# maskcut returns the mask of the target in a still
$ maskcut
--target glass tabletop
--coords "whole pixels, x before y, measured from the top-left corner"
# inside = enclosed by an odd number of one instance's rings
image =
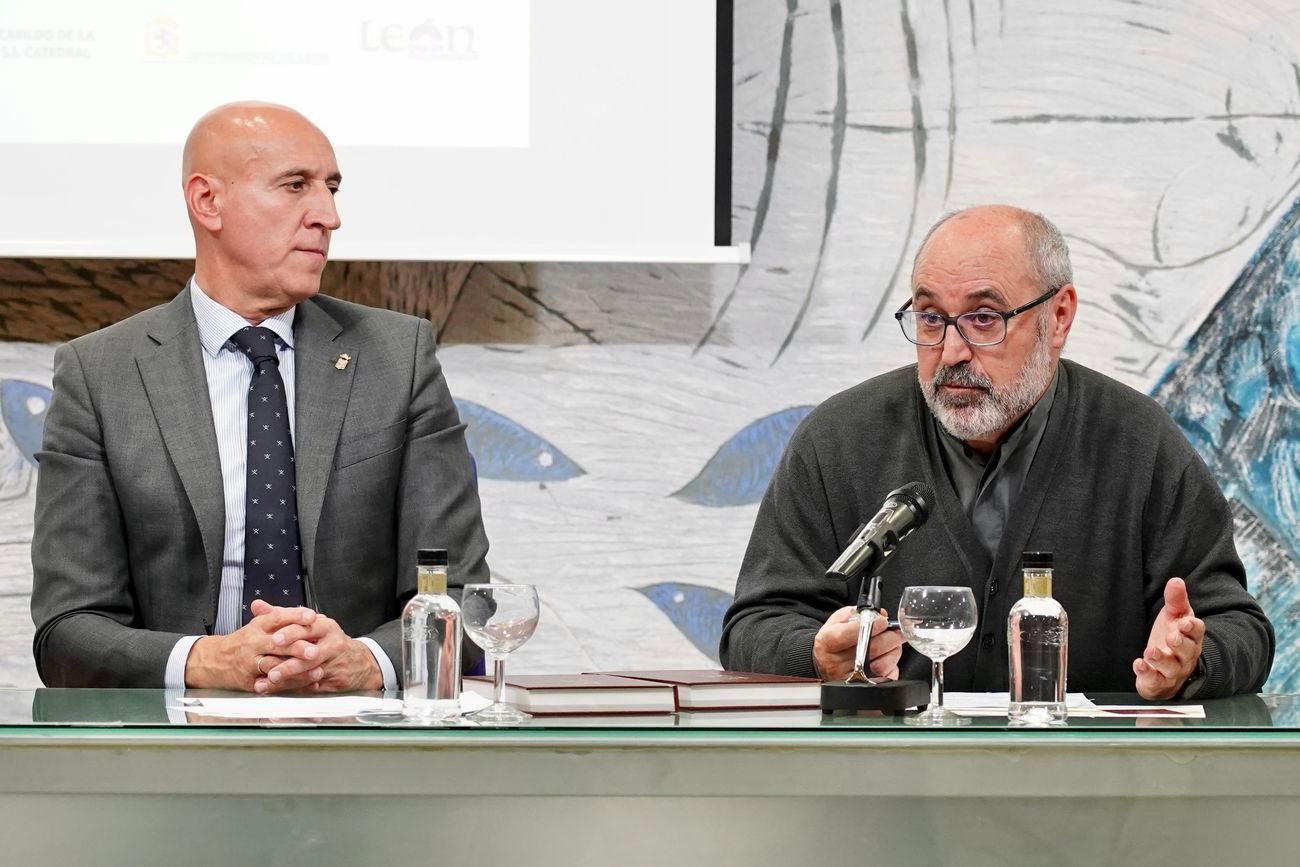
[[[303,718],[220,718],[183,706],[182,699],[236,697],[242,694],[190,690],[184,693],[143,689],[0,689],[0,736],[17,728],[147,728],[253,728],[403,729],[420,728],[484,730],[466,721],[449,725],[422,725],[380,715]],[[514,730],[565,731],[603,729],[661,731],[665,729],[779,731],[907,730],[924,737],[925,731],[904,725],[902,716],[873,713],[827,715],[816,709],[685,712],[671,714],[604,716],[538,716]],[[1300,731],[1300,695],[1248,695],[1191,702],[1204,708],[1204,718],[1128,716],[1097,718],[1071,718],[1066,727],[1036,730],[1061,733],[1074,730],[1253,731]],[[1036,731],[1008,727],[1006,716],[976,716],[963,731]],[[1133,694],[1088,694],[1088,698],[1099,705],[1149,705]],[[382,699],[383,693],[368,693],[367,698]]]

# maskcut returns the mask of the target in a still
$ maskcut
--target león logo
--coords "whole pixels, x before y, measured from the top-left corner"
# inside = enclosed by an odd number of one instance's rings
[[[381,24],[373,21],[363,21],[361,27],[361,50],[368,52],[380,52],[392,54],[404,54],[414,60],[477,60],[477,33],[473,26],[440,24],[428,19],[422,23],[411,27],[398,23]]]

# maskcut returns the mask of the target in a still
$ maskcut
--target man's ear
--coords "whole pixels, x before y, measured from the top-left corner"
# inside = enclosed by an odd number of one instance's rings
[[[224,186],[221,180],[213,176],[197,173],[190,176],[185,182],[184,191],[186,203],[192,219],[195,223],[202,226],[210,232],[218,232],[221,228],[221,209],[223,202]]]
[[[1058,350],[1064,345],[1072,326],[1077,310],[1077,293],[1073,284],[1065,284],[1052,303],[1053,313],[1052,346]]]

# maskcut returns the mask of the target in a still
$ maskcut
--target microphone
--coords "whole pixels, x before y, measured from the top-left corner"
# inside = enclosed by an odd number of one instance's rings
[[[856,532],[851,542],[826,572],[826,576],[848,581],[868,569],[875,569],[891,555],[901,541],[914,530],[926,522],[934,500],[934,490],[922,482],[911,482],[891,492],[876,515]]]

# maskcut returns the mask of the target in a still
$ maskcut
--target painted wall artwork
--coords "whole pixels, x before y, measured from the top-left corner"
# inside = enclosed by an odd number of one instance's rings
[[[1171,413],[1213,471],[1233,503],[1239,544],[1247,558],[1248,574],[1260,577],[1254,589],[1279,631],[1279,654],[1273,668],[1272,683],[1300,686],[1300,655],[1285,640],[1300,614],[1297,567],[1300,562],[1300,292],[1300,202],[1293,204],[1172,364],[1154,391],[1157,398]]]
[[[753,246],[747,266],[334,263],[327,274],[332,292],[434,318],[447,378],[469,427],[496,576],[538,584],[544,608],[539,632],[511,659],[512,670],[537,672],[709,666],[759,499],[789,434],[810,408],[840,389],[914,359],[889,312],[906,297],[911,259],[926,228],[946,210],[1002,200],[1043,211],[1070,240],[1082,308],[1065,354],[1157,397],[1171,412],[1229,493],[1251,585],[1278,628],[1279,652],[1269,690],[1300,691],[1300,654],[1293,625],[1300,613],[1300,45],[1300,0],[1101,0],[1072,4],[1015,0],[735,0],[733,237]],[[28,601],[35,447],[48,401],[54,340],[104,324],[106,299],[133,298],[114,318],[174,293],[188,274],[183,263],[10,262],[0,267],[0,607],[0,685],[35,686]]]

